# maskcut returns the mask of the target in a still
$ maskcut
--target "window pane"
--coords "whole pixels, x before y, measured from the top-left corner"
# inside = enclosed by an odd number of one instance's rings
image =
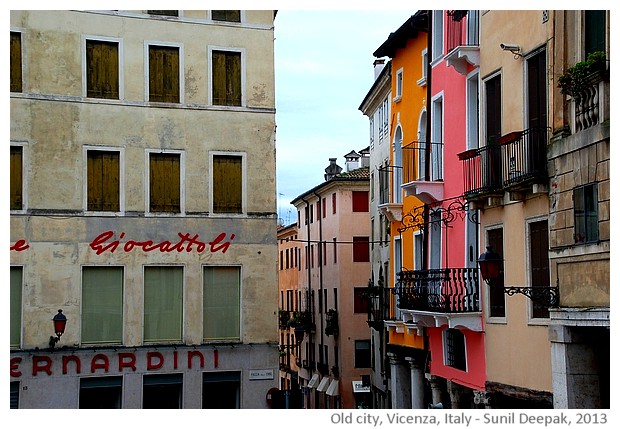
[[[93,378],[84,378],[80,379],[79,409],[121,409],[122,377],[95,377]]]
[[[179,66],[179,48],[175,47],[149,46],[149,101],[158,102],[162,102],[179,103],[180,99]]]
[[[204,272],[203,307],[204,308],[203,327],[203,338],[207,340],[236,340],[240,339],[240,267],[205,267]]]
[[[180,213],[180,154],[150,154],[150,211],[157,212],[167,212]]]
[[[464,335],[459,329],[448,329],[444,332],[445,360],[446,366],[450,366],[466,372],[465,338]]]
[[[119,99],[119,84],[118,43],[114,42],[94,41],[86,41],[87,83],[87,97],[111,99]]]
[[[355,340],[355,368],[369,368],[371,365],[371,359],[370,340]]]
[[[145,267],[144,276],[144,341],[152,342],[157,341],[178,341],[182,339],[183,277],[183,267],[165,267]]]
[[[10,91],[15,92],[22,92],[22,59],[21,34],[18,32],[11,32],[10,35]]]
[[[585,13],[585,55],[599,51],[605,52],[606,12],[605,10],[588,10],[583,13]]]
[[[216,213],[242,213],[242,158],[239,156],[225,156],[213,155],[213,211]]]
[[[240,22],[240,10],[212,10],[212,20],[222,21],[235,22]]]
[[[21,330],[22,296],[23,268],[21,267],[11,267],[10,270],[10,346],[15,346],[19,347],[21,342]]]
[[[122,343],[123,310],[123,267],[84,267],[82,275],[82,343],[88,344],[105,343]]]
[[[88,151],[87,179],[88,197],[87,209],[94,211],[120,211],[120,161],[119,163],[120,155],[118,152],[106,151]]]
[[[22,170],[23,166],[23,148],[20,146],[11,146],[10,151],[10,210],[21,210],[23,207],[23,174]]]
[[[214,373],[203,373],[203,388],[202,409],[236,409],[240,408],[240,372],[216,372]]]
[[[178,409],[182,408],[183,375],[179,374],[166,374],[164,375],[147,375],[143,376],[143,409]]]

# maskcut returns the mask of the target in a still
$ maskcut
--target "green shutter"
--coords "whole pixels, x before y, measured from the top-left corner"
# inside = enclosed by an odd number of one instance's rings
[[[83,344],[122,344],[123,320],[123,267],[84,267],[82,274],[82,324],[81,328]]]
[[[205,340],[238,340],[240,336],[240,267],[229,267],[219,266],[217,267],[205,267],[204,271],[203,300],[203,336]]]
[[[146,267],[144,271],[144,342],[182,341],[183,297],[183,267],[162,266],[160,267]]]
[[[11,267],[10,270],[10,346],[15,347],[19,347],[21,342],[21,327],[22,305],[23,267]]]

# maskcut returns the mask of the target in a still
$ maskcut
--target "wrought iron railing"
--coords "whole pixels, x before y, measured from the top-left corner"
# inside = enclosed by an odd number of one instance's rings
[[[523,131],[514,132],[504,135],[494,143],[490,143],[483,147],[466,151],[458,154],[459,158],[463,163],[464,196],[468,197],[499,191],[525,182],[546,180],[548,176],[546,161],[547,156],[546,152],[549,132],[548,128],[531,128]]]
[[[430,162],[429,174],[428,181],[439,181],[443,180],[443,143],[439,142],[432,142],[414,141],[402,147],[403,171],[403,183],[409,183],[415,181],[425,181],[426,171],[427,151],[431,150],[428,158]]]
[[[393,318],[390,311],[393,300],[392,293],[390,292],[394,289],[382,286],[375,286],[370,283],[367,292],[369,300],[369,305],[368,318],[367,322],[369,326],[377,330],[381,330],[383,326],[383,322],[386,320],[392,320]]]
[[[449,313],[480,312],[480,298],[477,268],[444,268],[438,269],[402,271],[397,274],[397,283],[395,292],[398,297],[397,305],[401,309]]]

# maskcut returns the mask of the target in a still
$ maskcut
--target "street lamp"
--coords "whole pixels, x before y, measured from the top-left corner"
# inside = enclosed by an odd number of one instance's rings
[[[56,337],[50,335],[49,345],[51,349],[54,349],[55,345],[60,339],[65,330],[67,319],[62,313],[62,309],[59,309],[57,314],[52,319],[54,326],[54,330]]]
[[[482,277],[485,282],[490,285],[499,278],[500,273],[502,266],[503,261],[498,253],[493,251],[492,246],[489,245],[485,247],[487,249],[484,253],[480,255],[477,261],[479,265]]]

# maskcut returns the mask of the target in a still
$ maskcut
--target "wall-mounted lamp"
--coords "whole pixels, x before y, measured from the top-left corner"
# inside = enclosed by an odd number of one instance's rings
[[[65,330],[67,319],[62,313],[62,309],[59,309],[57,314],[52,319],[54,326],[54,330],[56,337],[50,335],[49,345],[51,349],[54,349],[55,345],[60,339]]]
[[[511,52],[514,56],[514,59],[516,59],[523,56],[521,52],[521,48],[519,45],[502,43],[500,45],[500,49]]]
[[[547,308],[559,307],[559,286],[552,287],[548,286],[524,287],[510,286],[508,287],[503,287],[504,293],[510,296],[517,294],[521,294],[526,296],[535,302]],[[503,264],[503,260],[499,254],[493,251],[491,246],[487,246],[487,250],[479,257],[477,261],[479,265],[482,279],[491,286],[494,286],[495,281],[499,279]]]

